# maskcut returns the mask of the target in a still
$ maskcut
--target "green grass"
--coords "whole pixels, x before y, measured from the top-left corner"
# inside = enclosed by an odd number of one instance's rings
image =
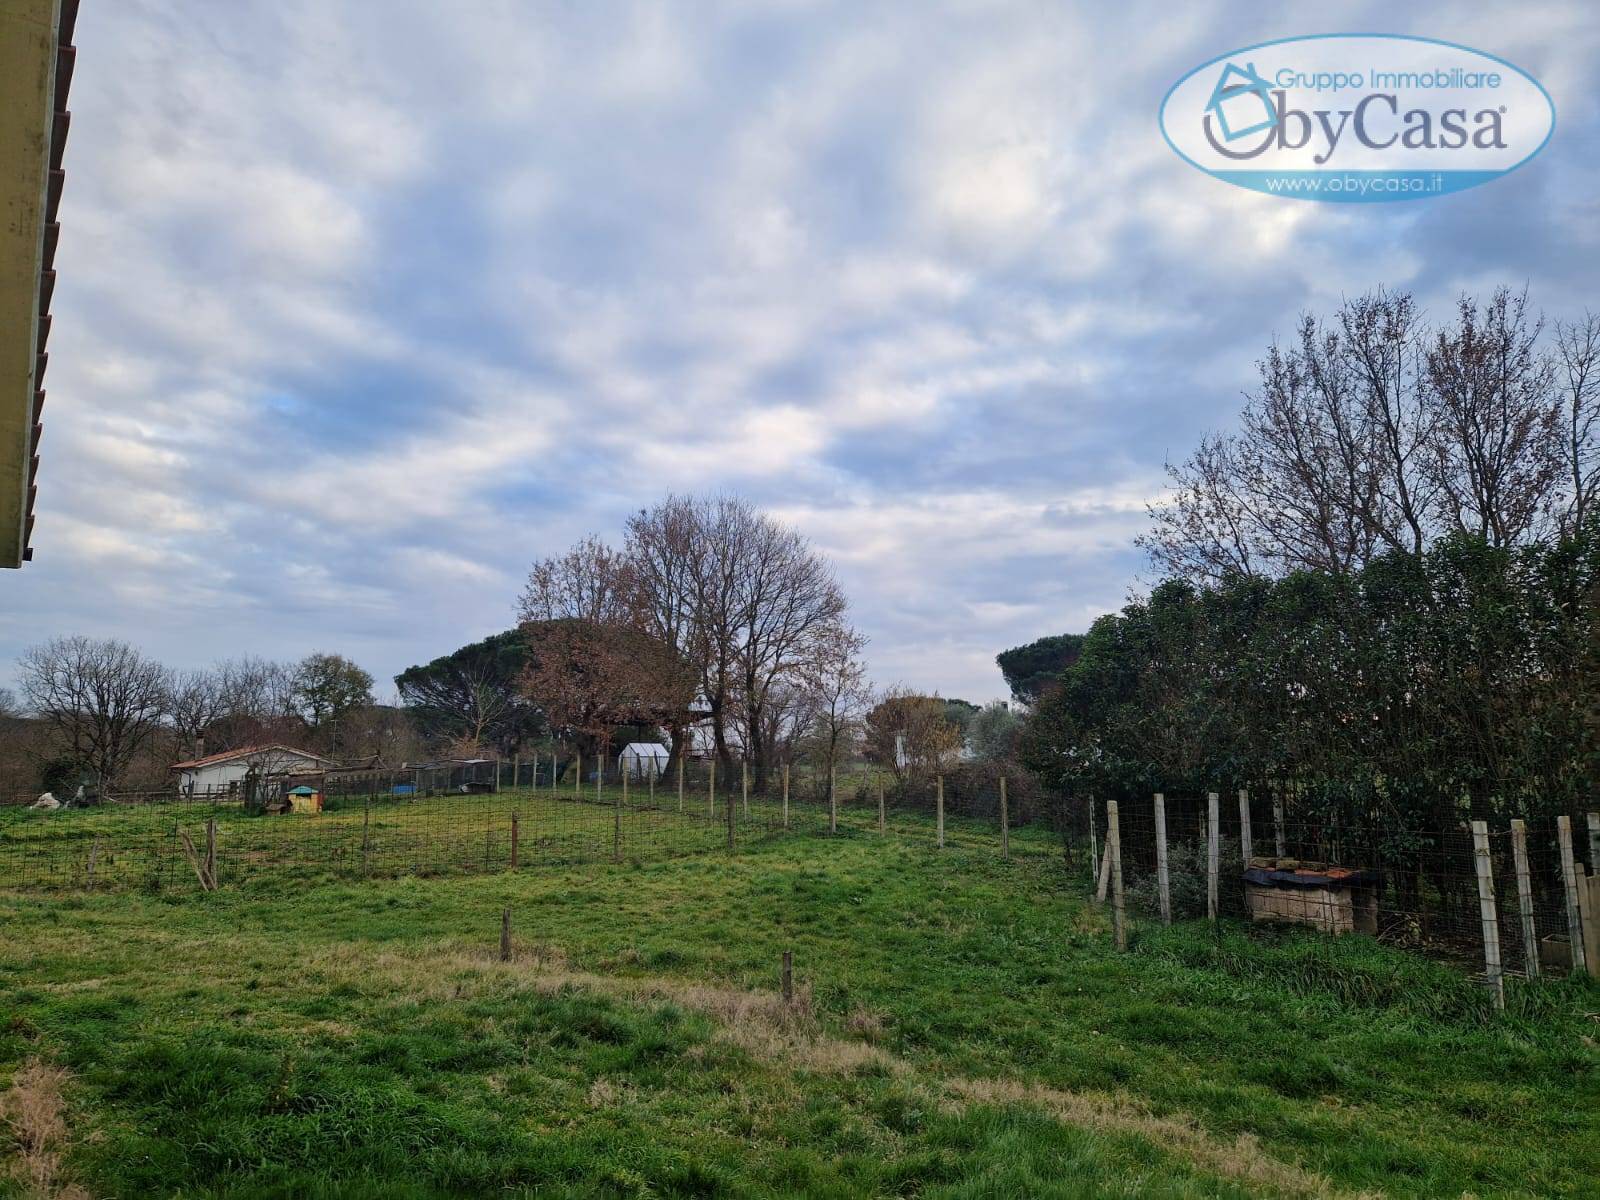
[[[1476,985],[1443,967],[1357,939],[1181,927],[1140,931],[1120,956],[1043,832],[1019,831],[1011,861],[965,826],[941,854],[916,833],[878,839],[859,814],[839,838],[805,835],[753,843],[738,854],[366,883],[263,875],[209,895],[194,888],[57,896],[0,893],[0,1089],[22,1064],[43,1059],[69,1070],[63,1175],[98,1196],[776,1195],[1161,1196],[1387,1193],[1410,1195],[1600,1195],[1600,988],[1582,981],[1513,989],[1507,1015],[1490,1014]],[[774,997],[781,950],[793,947],[801,1002],[788,1010]],[[514,911],[515,961],[496,961],[501,907]]]

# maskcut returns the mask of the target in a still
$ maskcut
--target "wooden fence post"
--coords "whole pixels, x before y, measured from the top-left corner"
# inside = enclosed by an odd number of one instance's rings
[[[937,778],[936,805],[936,822],[937,846],[942,849],[945,843],[944,828],[944,787],[942,775]]]
[[[1218,888],[1220,839],[1219,794],[1211,791],[1208,795],[1207,893],[1207,910],[1208,920],[1215,922],[1218,916]]]
[[[621,851],[622,829],[623,797],[625,790],[624,782],[624,790],[617,793],[613,803],[614,815],[614,839],[613,858],[615,862],[621,862],[622,856]]]
[[[215,817],[208,818],[206,829],[206,842],[205,861],[206,873],[210,882],[210,888],[214,891],[217,887],[217,847],[216,824]]]
[[[501,789],[501,773],[502,761],[498,755],[494,759],[493,792],[497,795]]]
[[[790,773],[790,764],[785,763],[782,770],[782,823],[784,830],[789,828]]]
[[[1095,892],[1095,899],[1097,903],[1106,903],[1109,893],[1112,856],[1109,834],[1102,847]]]
[[[1496,901],[1492,873],[1492,861],[1486,822],[1474,819],[1471,823],[1485,962],[1485,976],[1492,995],[1495,1008],[1501,1010],[1505,1008],[1505,994],[1501,963]]]
[[[685,752],[680,748],[677,766],[677,788],[678,810],[681,815],[684,809],[684,792]]]
[[[369,796],[364,803],[363,831],[362,842],[362,869],[364,878],[370,877],[370,829],[371,797]]]
[[[1112,883],[1114,940],[1117,950],[1126,950],[1127,938],[1125,918],[1123,876],[1120,855],[1120,832],[1117,801],[1107,801],[1107,849],[1110,859]]]
[[[1539,977],[1540,969],[1533,891],[1527,847],[1525,821],[1513,818],[1511,828],[1515,873],[1518,891],[1521,934],[1524,950],[1524,966],[1526,978],[1533,979]]]
[[[1167,832],[1164,796],[1161,792],[1154,795],[1154,812],[1158,892],[1160,912],[1163,925],[1170,926],[1172,919],[1171,908]]]
[[[741,757],[741,790],[743,814],[747,820],[749,816],[749,780],[748,761]]]
[[[582,762],[581,751],[575,749],[574,754],[575,773],[574,788],[574,798],[581,797],[581,766]]]
[[[519,862],[520,824],[519,814],[513,813],[511,817],[510,852],[510,867],[514,870],[518,868]]]
[[[1275,853],[1278,858],[1286,857],[1286,851],[1283,804],[1280,796],[1274,794],[1273,803],[1273,815],[1275,834]]]
[[[829,781],[829,834],[837,834],[838,814],[837,805],[837,773],[836,766],[831,766]]]
[[[1579,901],[1580,919],[1584,929],[1585,967],[1590,976],[1600,978],[1600,912],[1596,908],[1597,894],[1595,885],[1600,882],[1600,875],[1588,876],[1582,863],[1575,863],[1575,874]]]
[[[881,775],[877,778],[878,806],[878,830],[880,834],[886,833],[886,805],[884,784]]]
[[[1251,817],[1249,801],[1249,794],[1247,789],[1240,789],[1238,795],[1241,825],[1241,849],[1243,864],[1247,869],[1253,856]]]
[[[999,811],[1001,846],[1001,855],[1004,859],[1009,857],[1009,821],[1007,787],[1007,779],[1003,774],[999,780]]]
[[[715,820],[715,795],[716,761],[714,754],[708,761],[708,805],[707,814],[709,820]]]
[[[85,879],[87,889],[93,891],[95,884],[95,872],[102,842],[102,835],[97,833],[94,837],[90,852],[87,861]]]
[[[1092,800],[1088,805],[1090,844],[1090,851],[1091,883],[1096,882],[1100,873],[1099,864],[1101,860],[1101,853],[1097,833],[1096,811]],[[1103,889],[1099,889],[1101,893],[1100,898],[1104,898]]]
[[[1557,817],[1557,823],[1561,866],[1568,922],[1570,952],[1573,971],[1587,971],[1587,966],[1576,876],[1570,821],[1570,817],[1564,814]]]
[[[511,959],[511,909],[507,906],[502,912],[500,943],[500,961],[508,963]]]

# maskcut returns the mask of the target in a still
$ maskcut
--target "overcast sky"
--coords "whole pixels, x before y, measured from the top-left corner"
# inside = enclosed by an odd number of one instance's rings
[[[178,667],[244,653],[290,658],[325,649],[354,656],[388,688],[394,672],[509,626],[527,565],[674,489],[739,491],[802,529],[838,566],[876,676],[980,700],[1004,694],[994,653],[1046,633],[1077,631],[1122,602],[1146,570],[1133,544],[1168,457],[1233,419],[1259,353],[1296,315],[1380,283],[1414,288],[1436,314],[1461,290],[1525,284],[1552,317],[1594,305],[1600,234],[1600,18],[1590,3],[1458,4],[1203,4],[532,3],[417,0],[122,0],[84,5],[80,21],[33,563],[0,579],[0,663],[55,633],[122,636]],[[1402,204],[1324,205],[1262,196],[1217,182],[1182,163],[1162,141],[1155,115],[1165,89],[1199,62],[1255,41],[1314,32],[1375,30],[1442,37],[1506,57],[1536,75],[1555,98],[1559,123],[1544,154],[1510,177],[1457,196]]]

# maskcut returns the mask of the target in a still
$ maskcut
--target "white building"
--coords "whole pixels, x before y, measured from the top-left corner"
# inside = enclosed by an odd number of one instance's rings
[[[618,756],[618,770],[636,779],[646,779],[653,775],[658,779],[665,770],[671,754],[665,744],[636,742],[627,744]]]
[[[178,773],[179,791],[190,794],[235,793],[248,771],[254,766],[263,775],[301,774],[328,770],[339,766],[336,762],[313,753],[284,745],[272,744],[237,749],[183,762],[174,763],[170,769]]]

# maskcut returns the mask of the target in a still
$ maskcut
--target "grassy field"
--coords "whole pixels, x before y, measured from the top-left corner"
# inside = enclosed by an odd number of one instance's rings
[[[1112,952],[1103,921],[1042,831],[1019,832],[1011,861],[974,836],[940,854],[919,837],[880,838],[854,827],[839,837],[797,836],[752,843],[738,855],[361,883],[268,876],[223,889],[52,896],[0,892],[0,1082],[12,1127],[0,1136],[0,1195],[378,1197],[457,1195],[1185,1196],[1302,1195],[1600,1195],[1600,989],[1583,981],[1513,989],[1507,1015],[1490,1016],[1479,988],[1455,972],[1366,942],[1188,927],[1139,933],[1129,954]],[[782,949],[794,948],[799,996],[787,1007],[775,992]],[[498,962],[500,911],[514,912],[514,961]]]

